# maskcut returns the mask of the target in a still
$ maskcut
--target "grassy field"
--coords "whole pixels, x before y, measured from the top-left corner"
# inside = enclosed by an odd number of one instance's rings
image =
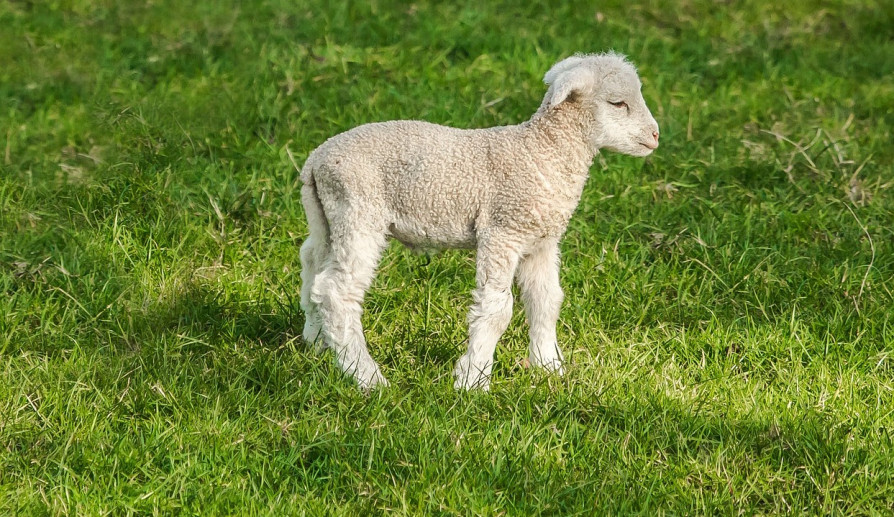
[[[58,0],[0,2],[0,513],[25,515],[174,514],[443,514],[447,515],[738,514],[887,514],[894,505],[894,66],[894,6],[888,1],[717,2],[706,0],[589,3],[355,3],[283,0],[207,2]],[[392,245],[367,300],[364,320],[371,349],[393,386],[366,397],[338,372],[331,357],[315,358],[300,340],[298,248],[306,234],[296,167],[327,137],[361,123],[406,117],[470,128],[517,123],[530,117],[546,90],[540,78],[553,62],[574,52],[611,49],[628,54],[640,69],[647,101],[662,129],[662,147],[646,160],[606,153],[598,158],[562,247],[564,304],[558,333],[570,365],[564,379],[547,377],[523,368],[528,336],[520,306],[498,349],[492,393],[455,393],[450,372],[466,343],[465,315],[474,283],[472,253],[453,251],[425,257]]]

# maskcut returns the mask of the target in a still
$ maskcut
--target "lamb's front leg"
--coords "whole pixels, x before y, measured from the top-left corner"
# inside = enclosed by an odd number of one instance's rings
[[[563,296],[559,281],[559,250],[557,241],[549,240],[540,244],[520,262],[517,275],[517,280],[522,296],[530,329],[529,333],[530,337],[529,360],[532,365],[562,374],[563,357],[557,343],[556,328]]]
[[[488,390],[496,344],[508,325],[512,315],[513,299],[511,289],[512,280],[518,263],[518,254],[508,246],[488,245],[479,244],[477,260],[476,288],[473,294],[473,304],[469,314],[469,346],[467,351],[457,362],[454,372],[456,389],[472,389],[477,388]]]

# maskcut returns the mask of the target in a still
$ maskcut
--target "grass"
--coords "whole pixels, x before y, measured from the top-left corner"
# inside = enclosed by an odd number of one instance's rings
[[[31,515],[84,514],[579,514],[887,514],[894,505],[894,207],[892,166],[894,10],[888,1],[714,2],[695,0],[586,4],[372,2],[356,5],[278,0],[247,2],[144,2],[66,0],[0,3],[0,394],[0,513]],[[463,348],[474,256],[456,250],[428,258],[391,246],[367,300],[364,320],[371,349],[393,385],[366,398],[341,376],[330,359],[316,359],[300,341],[298,248],[306,234],[296,166],[327,137],[364,122],[411,117],[468,128],[516,123],[530,117],[544,93],[541,76],[561,56],[612,48],[630,55],[640,68],[646,99],[662,129],[662,147],[645,161],[606,153],[594,164],[582,201],[563,242],[561,341],[570,363],[565,378],[550,378],[522,368],[527,332],[519,309],[499,346],[492,393],[455,393],[449,372]]]

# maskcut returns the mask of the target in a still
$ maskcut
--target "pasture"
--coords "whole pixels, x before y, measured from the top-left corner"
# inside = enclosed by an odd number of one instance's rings
[[[239,2],[15,1],[0,3],[0,513],[24,515],[176,514],[335,515],[882,514],[894,507],[894,61],[894,8],[889,1],[714,1],[583,2],[340,2],[277,0]],[[568,372],[560,379],[525,368],[527,331],[520,302],[499,345],[490,393],[454,392],[451,371],[466,345],[466,316],[475,275],[471,251],[416,255],[394,243],[365,302],[366,339],[392,385],[365,397],[327,357],[316,358],[301,341],[298,249],[306,235],[297,170],[309,151],[336,133],[372,120],[417,119],[466,128],[513,124],[529,119],[544,95],[543,74],[563,56],[610,49],[625,53],[639,68],[644,96],[661,128],[661,147],[645,160],[605,152],[598,157],[562,245],[564,302],[558,329]]]

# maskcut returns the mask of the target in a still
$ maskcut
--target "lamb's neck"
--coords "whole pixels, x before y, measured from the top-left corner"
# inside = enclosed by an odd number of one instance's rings
[[[548,161],[560,166],[556,172],[569,175],[586,177],[597,152],[589,141],[587,128],[592,127],[592,122],[588,117],[588,113],[577,105],[569,103],[550,109],[542,106],[531,119],[523,124],[531,139],[532,145],[540,156]]]

